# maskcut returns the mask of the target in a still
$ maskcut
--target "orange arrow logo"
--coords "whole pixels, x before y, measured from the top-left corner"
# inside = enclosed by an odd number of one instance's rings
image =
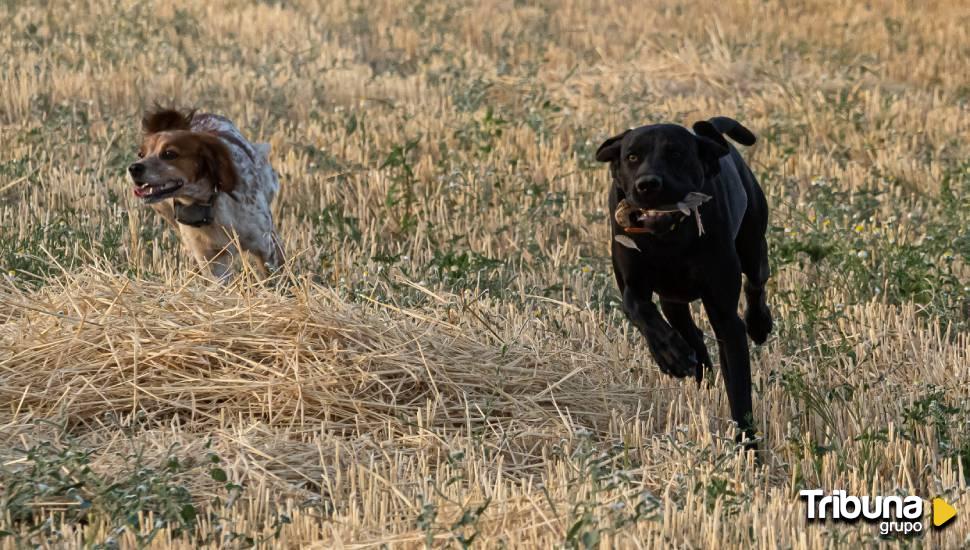
[[[944,525],[955,517],[957,513],[956,509],[940,497],[937,497],[932,500],[932,519],[934,527],[940,527]]]

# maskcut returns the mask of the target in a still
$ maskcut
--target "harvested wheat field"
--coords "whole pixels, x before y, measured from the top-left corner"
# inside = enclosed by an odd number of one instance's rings
[[[726,0],[715,4],[567,1],[517,2],[354,1],[178,2],[0,2],[0,426],[0,547],[439,547],[824,548],[892,544],[947,548],[970,546],[970,5],[960,0],[841,2]],[[773,275],[767,290],[777,329],[764,346],[752,347],[755,413],[762,453],[738,452],[721,377],[710,386],[663,376],[621,310],[609,258],[608,168],[592,159],[600,141],[629,126],[662,121],[688,124],[715,115],[733,116],[759,135],[758,144],[744,151],[772,207],[768,238]],[[227,287],[202,278],[166,223],[133,197],[124,168],[135,159],[141,113],[155,101],[227,115],[254,141],[269,141],[283,189],[273,208],[290,261],[272,284],[259,284],[247,269]],[[932,527],[927,504],[920,533],[882,535],[880,522],[808,521],[800,490],[944,498],[959,514],[943,530]],[[716,343],[700,307],[694,307],[714,357]]]

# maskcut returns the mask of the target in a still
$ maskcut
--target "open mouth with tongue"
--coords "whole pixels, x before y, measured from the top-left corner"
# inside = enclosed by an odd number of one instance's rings
[[[133,189],[133,194],[148,203],[155,202],[171,196],[179,189],[183,186],[184,182],[177,180],[170,180],[162,183],[137,183]]]
[[[635,207],[624,199],[619,202],[614,215],[617,222],[627,234],[662,234],[676,229],[678,225],[693,214],[696,219],[696,223],[699,236],[704,233],[699,210],[699,206],[711,199],[711,196],[696,192],[691,192],[675,204],[665,205],[654,208],[645,209]]]

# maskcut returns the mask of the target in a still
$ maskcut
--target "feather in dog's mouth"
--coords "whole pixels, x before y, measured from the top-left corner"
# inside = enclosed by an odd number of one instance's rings
[[[172,195],[185,184],[180,180],[169,180],[164,182],[148,184],[144,183],[136,183],[133,189],[134,195],[149,203],[159,201]]]
[[[665,205],[650,209],[633,207],[626,199],[620,201],[614,214],[615,220],[624,230],[628,234],[660,234],[672,231],[688,218],[693,215],[696,219],[698,235],[703,235],[704,231],[699,209],[700,205],[710,200],[711,196],[697,192],[691,192],[675,204]]]
[[[671,212],[636,208],[621,200],[616,212],[617,221],[627,234],[660,234],[674,229],[688,217],[679,211]]]

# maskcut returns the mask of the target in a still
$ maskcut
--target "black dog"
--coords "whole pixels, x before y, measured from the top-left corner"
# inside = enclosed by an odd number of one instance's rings
[[[701,299],[717,338],[722,373],[726,383],[732,417],[747,438],[753,438],[750,361],[745,332],[758,344],[764,342],[773,327],[764,287],[769,275],[766,239],[768,211],[765,195],[739,152],[724,139],[723,134],[744,145],[753,145],[756,137],[737,121],[722,116],[693,124],[694,134],[679,125],[659,124],[632,129],[606,140],[596,152],[596,160],[609,163],[613,181],[609,195],[613,267],[627,317],[646,339],[649,348],[661,371],[678,378],[693,374],[700,383],[705,368],[713,369],[701,332],[693,322],[688,303]],[[746,313],[743,322],[737,314],[743,272],[745,276]],[[653,292],[659,296],[663,318],[652,300]]]

